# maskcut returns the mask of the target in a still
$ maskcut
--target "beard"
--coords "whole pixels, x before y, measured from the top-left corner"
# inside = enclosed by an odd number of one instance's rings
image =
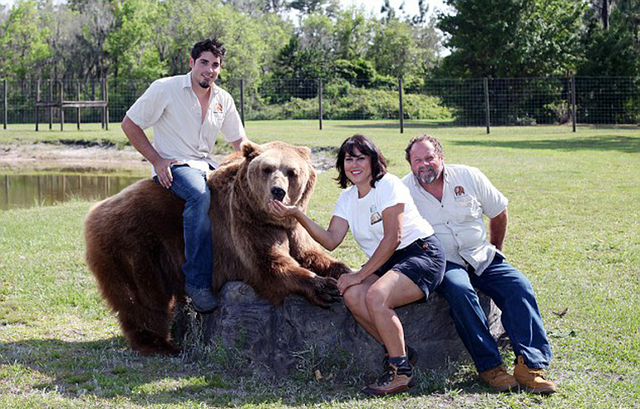
[[[209,88],[211,84],[211,82],[206,80],[202,80],[198,82],[201,87],[207,89],[205,88]]]
[[[432,183],[437,179],[438,175],[438,173],[435,168],[431,167],[426,167],[428,168],[423,168],[419,169],[417,174],[415,174],[415,175],[419,181],[423,184],[424,184],[428,185]]]

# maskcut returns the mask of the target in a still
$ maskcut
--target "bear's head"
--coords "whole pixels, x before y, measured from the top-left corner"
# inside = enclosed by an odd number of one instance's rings
[[[307,204],[315,184],[316,174],[310,159],[310,150],[306,147],[290,145],[282,142],[272,142],[262,145],[258,145],[251,142],[245,142],[242,146],[242,154],[245,160],[245,170],[244,177],[246,181],[245,187],[251,190],[252,206],[256,206],[268,214],[268,202],[273,199],[281,201],[286,205],[295,205],[306,211]]]

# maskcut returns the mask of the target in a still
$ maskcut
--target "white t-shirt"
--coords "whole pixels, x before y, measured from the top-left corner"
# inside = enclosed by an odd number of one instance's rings
[[[352,186],[342,192],[339,197],[334,209],[334,215],[347,221],[353,237],[368,257],[371,257],[384,237],[384,232],[382,218],[382,212],[386,209],[400,203],[404,203],[404,223],[401,242],[397,249],[402,249],[412,244],[415,240],[433,235],[434,231],[430,225],[418,212],[409,191],[402,183],[398,177],[387,173],[381,178],[365,197],[358,199],[358,191],[356,186]]]
[[[445,165],[444,174],[443,201],[439,201],[420,186],[412,172],[405,176],[402,181],[408,187],[420,213],[433,226],[436,235],[443,244],[447,261],[464,266],[468,264],[474,268],[476,274],[480,275],[492,261],[497,251],[496,247],[487,241],[487,233],[483,218],[483,214],[490,218],[494,218],[508,206],[508,199],[498,191],[483,173],[477,168],[461,165]]]
[[[191,84],[191,71],[187,74],[155,80],[141,97],[127,110],[127,116],[143,130],[153,126],[153,146],[163,158],[174,159],[186,163],[190,166],[208,172],[210,164],[215,168],[219,165],[213,158],[211,153],[216,142],[217,134],[221,131],[226,141],[232,142],[245,137],[245,131],[233,100],[229,93],[212,83],[208,109],[203,122],[201,106]]]

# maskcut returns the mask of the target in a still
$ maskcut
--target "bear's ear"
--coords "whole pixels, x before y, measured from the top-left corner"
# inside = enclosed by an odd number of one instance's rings
[[[311,151],[308,147],[304,146],[295,146],[296,150],[301,154],[301,156],[307,160],[310,160],[311,158]]]
[[[246,141],[242,143],[241,148],[243,156],[250,161],[261,154],[263,151],[262,147],[250,141]]]

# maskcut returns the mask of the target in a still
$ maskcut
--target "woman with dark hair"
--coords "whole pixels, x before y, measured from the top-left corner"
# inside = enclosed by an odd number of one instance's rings
[[[339,174],[336,179],[343,190],[334,208],[334,213],[326,230],[314,222],[297,207],[287,206],[276,200],[271,201],[271,210],[279,217],[294,217],[316,241],[329,250],[335,249],[345,238],[347,231],[351,228],[352,235],[369,259],[358,271],[340,276],[338,286],[345,303],[356,319],[371,336],[383,345],[386,356],[383,373],[375,383],[364,388],[363,393],[373,395],[389,395],[408,390],[414,386],[413,366],[417,359],[415,351],[405,345],[403,327],[394,309],[401,306],[426,298],[442,280],[445,266],[444,251],[430,224],[419,215],[408,189],[396,176],[387,173],[387,162],[377,146],[365,135],[354,135],[344,141],[339,150],[336,164]]]

